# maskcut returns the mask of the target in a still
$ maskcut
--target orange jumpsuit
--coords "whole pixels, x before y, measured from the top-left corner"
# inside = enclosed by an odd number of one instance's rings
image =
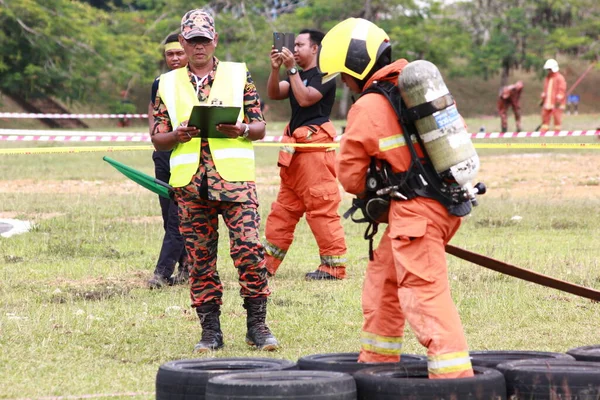
[[[563,75],[559,72],[549,72],[545,79],[543,91],[541,95],[542,101],[542,124],[540,130],[545,133],[549,128],[551,116],[554,118],[554,130],[561,130],[562,115],[566,105],[566,81]]]
[[[429,378],[456,378],[473,376],[466,340],[458,313],[450,294],[445,253],[445,245],[460,227],[461,219],[448,213],[444,206],[430,198],[417,197],[408,201],[391,201],[389,223],[374,254],[374,259],[368,263],[362,294],[363,322],[359,362],[398,362],[401,355],[405,321],[410,324],[420,343],[427,348]],[[341,142],[340,152],[336,168],[339,180],[347,192],[359,195],[365,188],[365,179],[371,156],[387,161],[395,173],[406,171],[411,160],[397,117],[387,99],[377,93],[370,93],[360,98],[349,111],[346,130]],[[407,64],[407,60],[398,60],[375,73],[365,88],[374,80],[388,80],[396,84],[398,73]]]
[[[501,88],[497,104],[497,108],[501,119],[501,131],[505,133],[508,129],[507,112],[509,107],[512,107],[515,117],[517,131],[521,131],[521,115],[520,98],[523,87],[522,85],[513,84]]]
[[[306,213],[306,220],[317,242],[320,255],[320,264],[318,269],[340,279],[346,277],[346,246],[344,233],[338,212],[341,197],[335,173],[335,163],[336,153],[332,147],[299,147],[285,146],[280,153],[279,160],[281,184],[277,199],[273,202],[265,226],[265,245],[267,269],[271,275],[275,274],[293,241],[295,228],[301,217]],[[302,126],[296,129],[291,136],[284,136],[284,142],[293,143],[333,143],[336,131],[331,121],[320,125]]]

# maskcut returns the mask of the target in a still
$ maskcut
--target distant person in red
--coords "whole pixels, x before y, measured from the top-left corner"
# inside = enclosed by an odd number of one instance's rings
[[[517,81],[515,84],[504,86],[500,89],[498,98],[497,107],[501,120],[501,132],[505,132],[508,130],[507,115],[507,111],[511,106],[515,115],[516,127],[516,131],[521,131],[521,115],[520,98],[524,85],[522,81]]]
[[[562,115],[566,106],[566,81],[563,75],[559,72],[559,67],[557,61],[553,59],[548,59],[543,68],[548,71],[544,83],[544,88],[541,95],[542,117],[542,124],[540,130],[542,133],[549,129],[551,116],[554,120],[554,130],[561,130]]]

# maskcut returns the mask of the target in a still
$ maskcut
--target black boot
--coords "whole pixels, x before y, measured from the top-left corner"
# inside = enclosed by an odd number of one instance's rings
[[[256,346],[260,350],[272,351],[277,349],[279,347],[277,341],[265,323],[267,306],[267,298],[244,298],[244,307],[247,311],[247,326],[246,343],[252,346]]]
[[[177,274],[173,277],[173,284],[176,285],[187,284],[189,281],[189,273],[187,265],[183,264],[179,264],[178,270]]]
[[[196,352],[205,352],[222,348],[224,344],[222,331],[221,331],[219,318],[220,314],[220,305],[213,303],[209,303],[195,308],[199,317],[202,328],[202,333],[201,340],[195,345],[194,350]]]

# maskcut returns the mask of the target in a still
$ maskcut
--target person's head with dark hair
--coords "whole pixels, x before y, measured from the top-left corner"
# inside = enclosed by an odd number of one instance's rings
[[[175,33],[168,35],[164,41],[165,46],[167,43],[179,42],[179,35],[178,33]]]
[[[317,63],[317,58],[321,42],[324,36],[324,33],[320,31],[311,29],[302,29],[296,38],[293,54],[297,65],[306,70],[316,67]]]
[[[184,50],[179,41],[179,34],[177,33],[168,35],[164,41],[164,51],[165,61],[169,70],[180,68],[187,66],[188,58]]]
[[[324,33],[318,30],[310,29],[304,29],[299,32],[299,35],[308,34],[312,46],[313,45],[320,46],[322,40],[325,35]]]

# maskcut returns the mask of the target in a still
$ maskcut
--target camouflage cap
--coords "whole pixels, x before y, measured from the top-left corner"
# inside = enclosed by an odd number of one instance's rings
[[[183,17],[181,23],[181,34],[186,40],[194,37],[205,37],[210,39],[214,39],[215,34],[214,19],[208,12],[202,9],[195,9],[187,12]]]

